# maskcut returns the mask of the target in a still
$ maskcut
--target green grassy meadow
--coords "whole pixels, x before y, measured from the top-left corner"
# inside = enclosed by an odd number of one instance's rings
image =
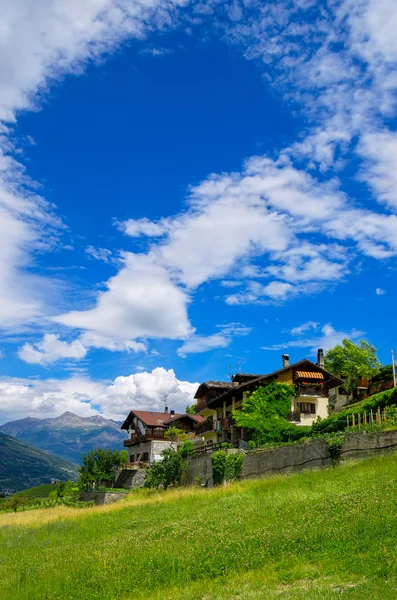
[[[88,509],[72,509],[66,507],[0,515],[0,595],[1,599],[135,600],[151,599],[194,600],[297,599],[310,600],[339,598],[393,600],[397,599],[397,454],[351,463],[328,470],[237,483],[213,490],[191,489],[134,492],[120,504]]]

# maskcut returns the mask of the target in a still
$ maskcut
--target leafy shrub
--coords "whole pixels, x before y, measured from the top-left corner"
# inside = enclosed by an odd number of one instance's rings
[[[213,478],[214,485],[219,485],[226,481],[230,481],[236,479],[241,473],[243,465],[243,455],[236,452],[227,454],[224,450],[220,450],[212,454],[211,459],[212,462]]]
[[[182,458],[185,459],[189,456],[193,455],[194,453],[194,445],[192,441],[188,440],[186,440],[182,445],[179,451]]]
[[[331,456],[333,463],[336,464],[339,460],[340,455],[344,440],[344,436],[333,435],[326,438],[326,442],[327,448]]]
[[[327,418],[313,424],[311,428],[313,435],[328,433],[334,433],[346,430],[347,420],[347,416],[363,413],[376,412],[379,407],[382,410],[389,406],[397,405],[397,388],[393,388],[373,395],[367,399],[350,406],[342,411],[334,414]]]
[[[162,485],[166,490],[171,485],[179,485],[181,480],[182,474],[186,467],[186,464],[180,453],[169,448],[162,451],[162,461],[155,462],[145,474],[145,487],[150,488],[157,488]]]

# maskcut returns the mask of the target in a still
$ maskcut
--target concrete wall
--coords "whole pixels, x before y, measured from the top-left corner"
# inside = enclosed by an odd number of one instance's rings
[[[80,499],[84,502],[89,502],[93,501],[97,505],[109,504],[123,499],[126,495],[126,492],[82,492],[80,495]]]
[[[188,464],[188,468],[186,480],[187,485],[199,485],[209,487],[213,487],[212,465],[210,452],[207,454],[203,454],[192,456],[187,459]]]
[[[322,468],[332,466],[333,462],[327,448],[325,440],[318,440],[251,453],[245,455],[241,478],[245,479],[262,477],[280,473],[291,473],[309,469]],[[346,435],[340,457],[341,462],[348,460],[389,453],[397,450],[397,430],[370,433],[362,433],[358,432]],[[188,471],[186,480],[188,485],[199,484],[209,487],[213,486],[211,454],[207,453],[188,458]]]
[[[356,458],[363,458],[379,454],[386,454],[397,450],[397,430],[392,430],[388,431],[384,431],[365,433],[356,432],[346,436],[341,451],[340,461],[344,461]]]
[[[244,462],[242,474],[243,479],[260,477],[262,476],[280,473],[298,472],[306,469],[323,468],[332,465],[332,459],[327,449],[325,440],[314,440],[314,441],[297,445],[285,446],[265,451],[248,454],[244,457]]]

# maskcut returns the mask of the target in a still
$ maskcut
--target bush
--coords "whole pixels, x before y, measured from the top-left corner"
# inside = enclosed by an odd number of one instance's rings
[[[186,467],[186,464],[180,453],[169,448],[162,451],[162,461],[155,462],[145,474],[145,487],[150,488],[157,488],[162,485],[166,490],[171,485],[176,486],[180,484],[182,474]]]
[[[311,435],[315,435],[327,433],[334,433],[346,430],[347,420],[347,416],[349,416],[366,412],[376,412],[379,407],[382,410],[389,406],[397,405],[397,388],[393,388],[373,395],[367,399],[350,406],[339,413],[336,413],[325,419],[314,423],[311,428]]]
[[[194,445],[192,441],[188,440],[186,440],[182,445],[179,451],[182,458],[185,459],[190,456],[194,454]]]
[[[243,466],[243,462],[244,458],[242,454],[235,452],[226,454],[226,453],[223,449],[212,454],[211,459],[212,462],[213,478],[214,485],[219,485],[226,481],[230,481],[236,479],[241,473]]]

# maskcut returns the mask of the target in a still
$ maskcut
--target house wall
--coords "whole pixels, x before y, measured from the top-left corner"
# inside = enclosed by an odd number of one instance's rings
[[[136,461],[138,460],[137,456],[140,455],[140,461],[144,453],[149,453],[149,462],[153,462],[159,459],[163,450],[167,448],[172,448],[176,450],[177,446],[176,442],[173,442],[165,440],[152,440],[148,441],[128,447],[129,459],[130,462]]]
[[[310,425],[315,422],[318,416],[319,416],[323,419],[328,417],[328,398],[324,397],[300,396],[294,399],[293,404],[292,410],[298,410],[299,403],[302,402],[315,404],[316,414],[310,414],[300,413],[301,420],[299,425]]]

